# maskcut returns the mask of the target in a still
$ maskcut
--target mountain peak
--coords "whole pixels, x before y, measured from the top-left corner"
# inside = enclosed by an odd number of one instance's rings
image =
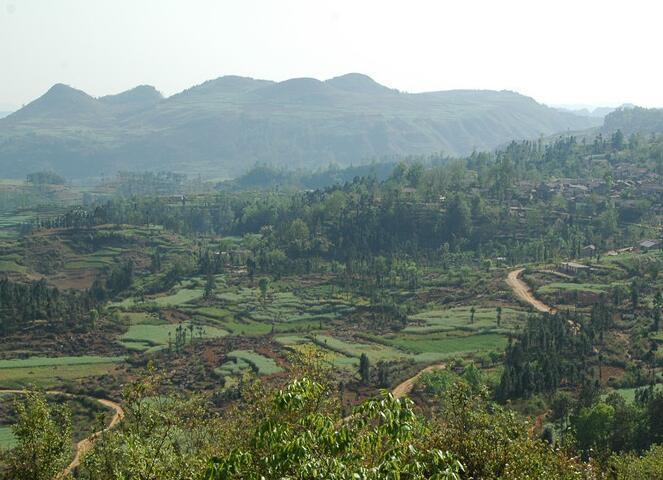
[[[104,96],[99,98],[99,101],[111,105],[117,106],[124,105],[152,105],[162,100],[163,98],[162,94],[153,86],[147,85],[141,85],[117,94]]]
[[[233,75],[227,75],[206,81],[201,84],[194,86],[179,93],[170,98],[186,97],[197,95],[214,96],[225,97],[243,94],[274,83],[272,81],[256,79],[250,77],[246,77]]]
[[[20,121],[38,118],[48,119],[73,120],[92,117],[99,114],[102,107],[97,100],[86,93],[82,91],[61,83],[57,83],[50,88],[45,94],[11,115],[7,118]]]
[[[68,85],[61,83],[55,83],[40,99],[49,98],[93,98],[81,90],[76,89]]]
[[[314,78],[306,77],[295,78],[272,84],[260,89],[255,92],[260,99],[281,102],[294,102],[317,103],[321,102],[328,103],[337,92],[326,83]]]
[[[349,73],[326,80],[326,83],[338,89],[362,93],[395,92],[395,91],[378,83],[370,77],[364,74],[358,73]]]

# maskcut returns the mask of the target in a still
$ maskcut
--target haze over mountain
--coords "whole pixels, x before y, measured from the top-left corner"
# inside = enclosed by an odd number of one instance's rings
[[[96,98],[69,86],[57,84],[41,97],[0,121],[0,168],[5,176],[23,177],[28,172],[47,169],[72,177],[92,176],[124,169],[137,170],[170,170],[190,173],[205,172],[228,177],[245,171],[256,162],[310,168],[335,162],[341,165],[356,164],[388,156],[442,152],[452,155],[466,154],[475,149],[491,149],[512,139],[523,139],[598,126],[602,120],[560,111],[540,104],[530,98],[510,91],[460,90],[419,93],[404,93],[380,85],[365,75],[353,73],[323,81],[310,78],[299,78],[278,82],[233,76],[220,77],[166,98],[152,86],[140,86],[123,93]]]

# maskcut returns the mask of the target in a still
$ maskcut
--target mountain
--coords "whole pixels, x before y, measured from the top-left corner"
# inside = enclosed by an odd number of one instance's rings
[[[42,126],[46,124],[55,125],[74,123],[82,124],[90,122],[95,123],[107,114],[102,104],[84,92],[62,84],[56,84],[48,90],[45,94],[9,116],[4,120],[8,123]]]
[[[629,135],[636,132],[648,134],[649,133],[663,133],[663,109],[635,107],[622,107],[606,116],[602,130],[604,133],[613,133],[619,129],[625,134]]]
[[[141,85],[130,90],[114,95],[110,95],[99,98],[99,102],[108,106],[113,109],[117,113],[122,114],[133,113],[138,111],[155,107],[163,98],[162,94],[156,90],[153,86]]]
[[[563,112],[571,113],[585,117],[590,117],[603,119],[607,115],[612,112],[616,110],[616,108],[610,107],[597,107],[578,105],[561,105],[559,106],[555,106],[555,108]]]
[[[598,126],[601,120],[559,111],[537,103],[531,98],[510,91],[461,90],[420,93],[404,93],[381,85],[366,75],[353,73],[322,81],[311,78],[297,78],[279,82],[235,76],[225,76],[200,84],[165,99],[154,87],[140,86],[123,93],[96,98],[72,87],[57,84],[41,97],[0,121],[0,168],[5,176],[21,177],[32,171],[49,170],[71,177],[93,176],[120,170],[167,170],[230,177],[241,174],[257,162],[279,166],[315,168],[335,163],[343,166],[411,154],[428,154],[442,151],[449,155],[467,154],[474,149],[491,149],[512,139],[523,139]]]

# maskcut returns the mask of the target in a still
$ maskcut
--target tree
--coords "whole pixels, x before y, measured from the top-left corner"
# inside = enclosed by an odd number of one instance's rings
[[[214,292],[216,288],[215,275],[209,270],[206,277],[206,282],[204,292],[204,298],[208,300],[214,298]]]
[[[660,289],[655,293],[654,300],[653,318],[652,331],[657,332],[660,328],[660,324],[661,316],[663,308],[663,295]]]
[[[606,455],[609,453],[610,437],[613,426],[615,411],[613,407],[604,403],[598,403],[590,407],[582,408],[573,423],[575,429],[578,446],[581,450],[588,453],[591,449],[600,454]]]
[[[553,396],[551,404],[552,416],[552,420],[557,421],[564,427],[573,406],[573,399],[569,393],[560,391]]]
[[[611,136],[611,144],[613,149],[616,150],[622,150],[624,145],[624,135],[620,128]]]
[[[89,326],[90,330],[92,330],[96,327],[96,323],[99,317],[99,313],[97,309],[90,309],[89,314]]]
[[[298,218],[293,220],[286,232],[286,242],[292,250],[294,254],[298,256],[303,254],[308,247],[310,231],[307,224],[302,219]]]
[[[639,303],[640,289],[640,285],[638,281],[634,279],[631,284],[630,288],[631,298],[632,309],[635,311],[638,307]]]
[[[156,273],[160,271],[162,267],[161,248],[160,246],[157,246],[152,256],[151,257],[151,261],[150,270],[154,273]]]
[[[263,305],[266,303],[267,296],[269,287],[269,281],[268,279],[263,277],[259,280],[258,284]]]
[[[9,478],[20,480],[52,480],[67,466],[71,445],[71,417],[67,406],[61,405],[51,407],[47,402],[43,393],[32,390],[26,392],[24,401],[16,400],[14,404],[18,423],[11,427],[18,444],[9,457]]]
[[[447,213],[447,230],[456,243],[465,238],[469,235],[471,226],[471,210],[464,196],[459,194],[454,196],[450,201]]]
[[[366,385],[370,383],[370,362],[368,357],[365,353],[361,353],[360,358],[359,373],[361,378],[361,382]]]

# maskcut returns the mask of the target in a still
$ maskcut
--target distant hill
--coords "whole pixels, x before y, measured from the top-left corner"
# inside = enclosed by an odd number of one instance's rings
[[[599,107],[581,106],[567,105],[563,105],[554,107],[563,112],[571,113],[585,117],[590,117],[603,119],[607,115],[617,109],[613,107]]]
[[[602,130],[606,133],[612,133],[620,129],[625,134],[629,135],[636,132],[645,133],[663,133],[663,109],[658,109],[654,108],[650,109],[639,107],[627,107],[618,109],[606,116]]]
[[[13,112],[9,111],[0,111],[0,119],[5,117],[11,114]]]
[[[41,97],[0,121],[0,168],[4,176],[22,177],[32,171],[53,171],[71,177],[91,176],[123,170],[168,170],[231,177],[243,173],[256,163],[293,168],[315,168],[333,163],[341,166],[354,165],[411,154],[416,155],[443,152],[450,155],[466,154],[475,149],[491,149],[509,140],[530,138],[600,125],[600,119],[585,117],[544,106],[527,97],[508,91],[457,90],[410,94],[390,89],[361,74],[348,74],[325,81],[307,78],[292,79],[280,82],[233,76],[218,77],[165,99],[154,87],[140,86],[123,93],[97,98],[65,85],[55,85]]]

